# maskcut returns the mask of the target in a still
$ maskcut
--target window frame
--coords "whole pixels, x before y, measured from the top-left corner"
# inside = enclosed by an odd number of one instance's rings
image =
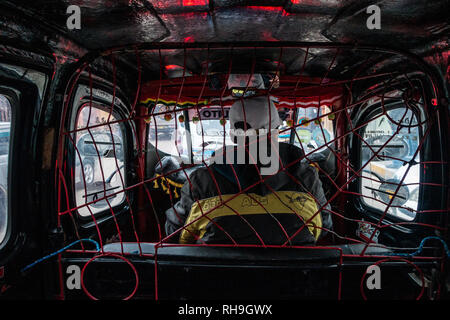
[[[0,88],[0,95],[2,95],[8,100],[11,110],[11,118],[10,135],[8,156],[7,177],[6,182],[7,180],[7,202],[6,227],[5,236],[0,241],[0,252],[4,250],[4,248],[8,246],[12,237],[17,226],[17,219],[13,219],[12,208],[12,202],[11,181],[12,177],[11,173],[14,166],[14,162],[10,160],[15,156],[15,146],[14,141],[16,127],[17,117],[17,109],[19,105],[18,97],[14,91],[9,89],[4,88]]]
[[[110,212],[109,206],[103,210],[87,215],[82,215],[76,209],[76,219],[78,219],[85,229],[93,228],[97,224],[105,222],[118,217],[124,213],[129,211],[134,202],[134,198],[133,193],[126,190],[129,185],[133,183],[134,179],[134,172],[131,165],[133,157],[134,145],[132,130],[128,121],[123,121],[119,123],[123,128],[122,132],[123,136],[122,139],[123,147],[122,151],[124,156],[124,172],[123,177],[125,185],[124,188],[126,194],[123,201],[112,208],[114,212],[114,217]],[[91,98],[89,94],[84,94],[81,92],[90,86],[82,82],[78,86],[77,92],[74,96],[69,125],[70,130],[75,130],[79,113],[87,104],[91,103]],[[127,119],[128,110],[123,102],[116,94],[116,101],[114,104],[113,116],[118,120],[122,120]],[[68,150],[66,158],[70,167],[75,171],[75,166],[77,153],[71,141],[68,137],[66,140]],[[105,110],[109,111],[111,107],[111,102],[102,97],[92,94],[92,107],[104,106]],[[69,196],[71,200],[71,206],[77,208],[75,181],[75,175],[70,179],[72,191]],[[100,86],[94,86],[95,90],[98,90],[109,95],[109,91]],[[70,134],[74,140],[76,132]],[[129,202],[125,199],[128,195]],[[93,221],[92,217],[95,217],[95,221]]]

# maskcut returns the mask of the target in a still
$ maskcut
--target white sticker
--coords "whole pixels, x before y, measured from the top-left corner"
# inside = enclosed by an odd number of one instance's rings
[[[365,241],[369,241],[372,236],[373,233],[375,232],[371,242],[378,243],[378,239],[380,232],[380,231],[375,229],[375,227],[368,223],[363,221],[359,222],[358,223],[358,227],[356,231],[356,235],[360,238]]]
[[[223,108],[224,114],[225,116],[223,117],[222,114],[222,108],[203,108],[200,112],[201,119],[204,120],[218,120],[222,119],[222,118],[228,119],[229,113],[229,108]]]

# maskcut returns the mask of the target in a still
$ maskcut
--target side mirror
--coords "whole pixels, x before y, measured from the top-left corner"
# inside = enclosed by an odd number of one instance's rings
[[[403,185],[400,186],[397,193],[394,195],[400,181],[392,179],[384,182],[380,184],[378,191],[381,200],[387,204],[392,200],[392,206],[403,206],[409,199],[409,190],[407,186]]]

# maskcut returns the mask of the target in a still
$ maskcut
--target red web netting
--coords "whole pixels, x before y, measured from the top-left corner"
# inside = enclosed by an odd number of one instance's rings
[[[407,64],[415,68],[380,68],[381,62],[400,59],[395,53],[374,49],[358,49],[336,46],[287,46],[269,48],[248,46],[196,48],[194,44],[190,47],[171,47],[123,49],[107,52],[100,59],[111,68],[109,95],[100,102],[94,60],[83,63],[70,79],[62,117],[56,180],[58,187],[58,221],[68,238],[74,241],[89,237],[99,243],[99,251],[91,250],[85,241],[80,241],[81,249],[68,249],[65,254],[82,254],[89,258],[83,271],[91,261],[107,256],[126,261],[135,272],[137,289],[140,277],[129,257],[152,258],[155,262],[155,297],[158,298],[157,261],[159,248],[190,246],[299,248],[338,251],[340,264],[353,258],[376,260],[375,265],[394,260],[409,264],[424,278],[416,261],[444,261],[440,244],[436,244],[435,250],[422,253],[424,242],[412,247],[380,243],[381,234],[399,227],[420,229],[422,235],[444,235],[446,230],[441,218],[447,210],[438,203],[428,203],[423,195],[430,190],[443,190],[443,182],[434,175],[430,177],[426,173],[441,171],[445,163],[425,147],[438,120],[436,110],[437,95],[432,78],[414,62]],[[261,211],[271,215],[262,201],[247,191],[258,184],[265,184],[276,199],[279,193],[267,184],[268,176],[260,175],[259,181],[245,188],[239,185],[239,192],[225,199],[210,167],[210,152],[228,144],[229,119],[225,116],[234,101],[243,99],[244,93],[270,97],[284,117],[279,133],[280,141],[298,146],[305,155],[287,164],[280,163],[278,172],[284,172],[301,187],[302,182],[286,170],[300,162],[310,164],[318,171],[327,202],[321,203],[312,192],[307,192],[318,204],[317,209],[296,232],[290,234],[281,223],[277,224],[287,239],[281,244],[268,243],[242,214],[227,203],[242,194],[247,194]],[[204,211],[199,198],[193,199],[201,211],[201,216],[177,229],[174,233],[166,234],[164,212],[180,200],[181,185],[187,184],[191,190],[197,187],[190,179],[192,168],[207,168],[220,202],[215,206]],[[223,205],[253,230],[259,243],[255,244],[242,243],[209,215]],[[136,93],[126,101],[119,95],[117,63],[123,59],[132,64]],[[197,234],[192,234],[191,225],[204,217],[227,237],[227,244],[208,244]],[[305,227],[321,228],[328,233],[316,245],[298,246],[290,243]],[[331,214],[333,222],[332,230],[311,223],[325,209]],[[172,156],[182,162],[181,166],[155,172],[165,156]],[[228,84],[233,74],[246,74],[247,83],[234,91]],[[196,241],[191,244],[181,244],[174,241],[185,229]],[[252,87],[252,77],[265,73],[265,86]],[[362,244],[357,253],[349,253],[342,249],[342,244]],[[390,249],[384,253],[368,253],[374,246]],[[345,282],[339,272],[337,299]],[[345,68],[350,58],[355,59],[350,72]],[[149,252],[143,246],[152,242],[155,251]],[[211,140],[208,134],[212,129],[217,137]],[[422,217],[433,216],[435,223]],[[86,235],[86,224],[93,232]],[[370,217],[363,212],[375,212]],[[93,298],[83,284],[86,294]]]

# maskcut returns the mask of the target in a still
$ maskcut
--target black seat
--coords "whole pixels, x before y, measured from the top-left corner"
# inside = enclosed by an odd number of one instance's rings
[[[158,259],[204,261],[232,261],[237,263],[246,261],[257,262],[288,262],[286,261],[299,262],[325,260],[335,260],[339,259],[342,249],[342,254],[359,255],[362,251],[365,245],[363,244],[347,244],[343,245],[338,245],[323,249],[323,247],[319,248],[265,248],[259,247],[249,248],[239,247],[241,248],[210,246],[202,246],[164,245],[157,248]],[[143,254],[155,255],[155,247],[155,243],[141,243],[140,246],[136,243],[123,243],[123,249],[124,253],[139,255],[141,249]],[[391,252],[388,248],[370,245],[365,252],[366,255],[384,255]],[[104,246],[104,252],[122,253],[122,247],[120,243],[112,243]]]

